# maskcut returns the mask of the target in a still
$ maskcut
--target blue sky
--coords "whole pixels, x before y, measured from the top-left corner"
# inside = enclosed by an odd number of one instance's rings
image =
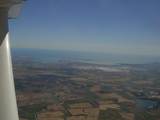
[[[11,44],[13,48],[32,48],[53,49],[96,52],[111,53],[121,54],[146,55],[156,55],[160,56],[160,0],[28,0],[23,7],[21,15],[15,20],[10,21],[11,40]]]

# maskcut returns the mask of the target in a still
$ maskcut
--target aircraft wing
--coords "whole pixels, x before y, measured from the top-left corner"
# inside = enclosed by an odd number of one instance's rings
[[[11,18],[16,18],[19,14],[22,6],[25,0],[0,0],[0,8],[8,8],[8,17]]]

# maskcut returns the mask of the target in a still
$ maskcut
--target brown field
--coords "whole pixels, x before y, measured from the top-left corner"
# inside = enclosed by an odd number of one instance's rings
[[[121,113],[121,116],[126,120],[135,120],[135,117],[133,113],[128,113],[125,112]]]
[[[67,120],[86,120],[86,117],[84,116],[70,116],[72,117],[68,117]]]
[[[81,103],[71,104],[70,107],[72,109],[85,108],[89,108],[93,106],[91,104],[86,102],[87,103]]]
[[[58,111],[54,112],[43,112],[38,114],[37,117],[38,120],[63,120],[64,113],[61,111]]]

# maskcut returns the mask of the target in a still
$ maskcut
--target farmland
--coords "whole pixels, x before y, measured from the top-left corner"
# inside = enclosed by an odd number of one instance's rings
[[[17,98],[18,105],[19,109],[19,113],[21,120],[108,120],[147,120],[149,117],[149,120],[159,120],[160,116],[160,93],[159,74],[160,68],[158,63],[152,65],[150,64],[143,64],[135,65],[137,64],[108,65],[88,63],[75,62],[45,63],[40,62],[28,61],[22,59],[14,60],[14,66],[15,82]]]

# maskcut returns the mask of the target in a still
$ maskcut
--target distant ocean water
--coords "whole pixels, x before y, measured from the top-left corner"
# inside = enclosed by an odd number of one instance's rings
[[[86,52],[69,51],[57,50],[51,50],[33,49],[27,49],[13,48],[12,50],[12,54],[13,60],[17,58],[24,57],[31,59],[35,61],[48,62],[57,62],[61,61],[76,62],[83,62],[101,64],[142,64],[149,63],[160,62],[160,56],[148,56],[142,55],[144,56],[136,55],[129,55],[111,54],[100,53]]]

